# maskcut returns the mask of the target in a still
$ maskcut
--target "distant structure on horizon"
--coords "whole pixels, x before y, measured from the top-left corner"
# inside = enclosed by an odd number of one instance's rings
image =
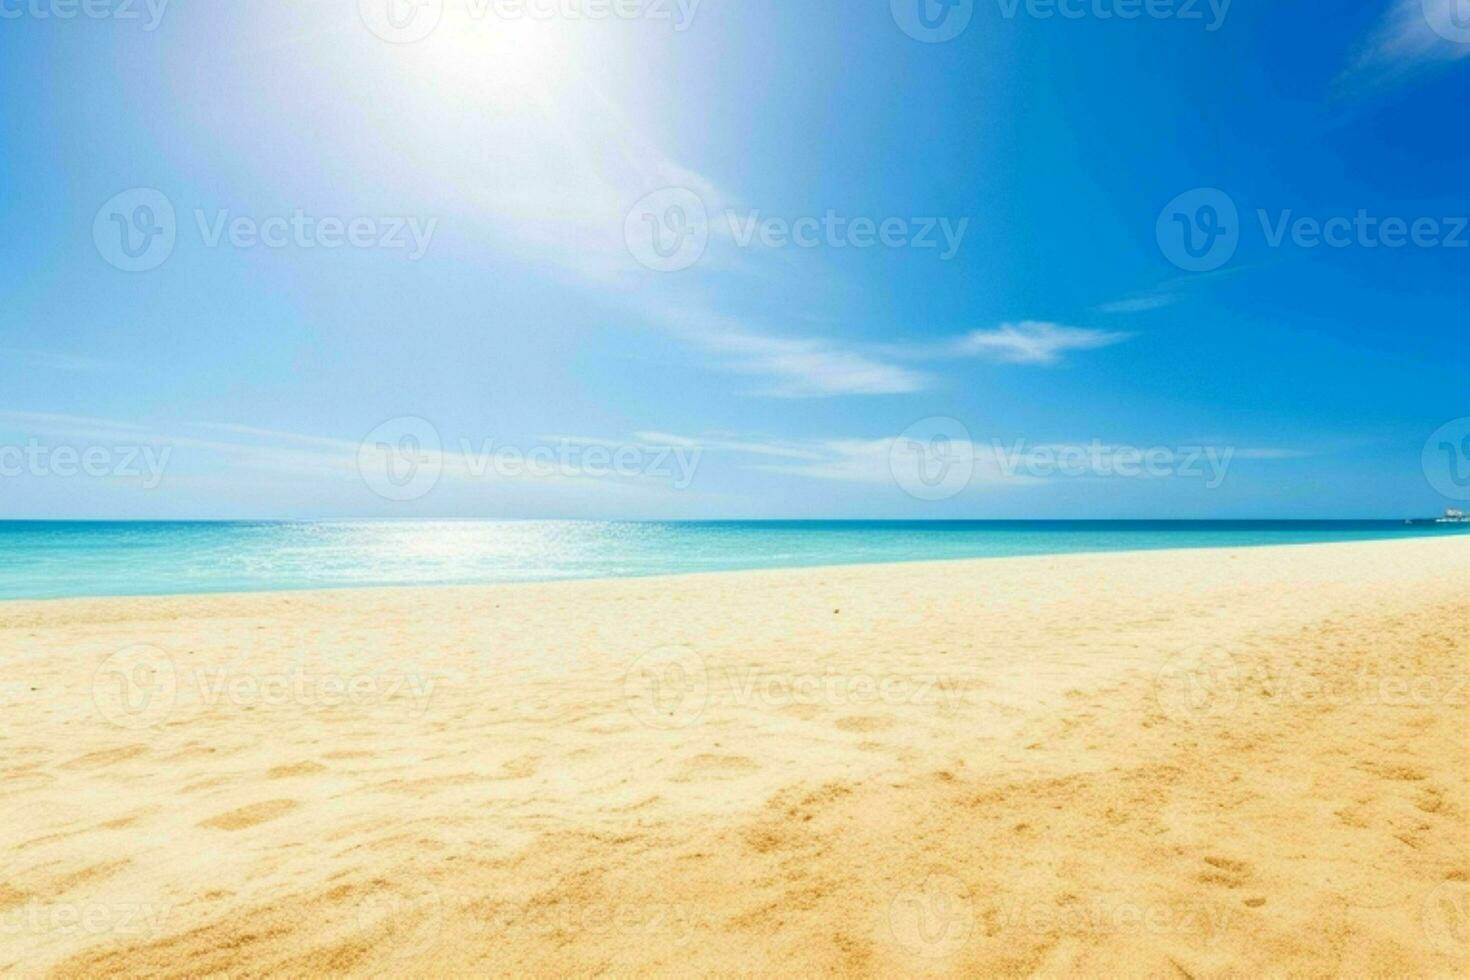
[[[1405,522],[1409,524],[1470,524],[1470,516],[1460,509],[1448,508],[1442,517],[1430,519],[1413,519]]]

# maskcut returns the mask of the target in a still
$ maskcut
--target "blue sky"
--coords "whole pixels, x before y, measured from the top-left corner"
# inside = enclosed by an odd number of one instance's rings
[[[1128,20],[1129,0],[1026,1],[982,0],[947,11],[958,36],[938,44],[913,15],[921,1],[940,23],[939,0],[624,0],[625,18],[592,0],[407,3],[388,21],[378,0],[232,4],[98,0],[69,20],[67,0],[0,0],[0,215],[9,231],[0,284],[0,516],[24,518],[595,517],[1369,517],[1432,513],[1457,502],[1458,485],[1431,471],[1441,445],[1470,471],[1470,343],[1466,342],[1470,144],[1470,4],[1460,1],[1166,3]],[[965,475],[931,494],[904,475],[932,451]],[[415,491],[373,475],[401,451],[433,472]],[[554,452],[557,465],[532,473],[513,456]],[[1124,473],[1134,453],[1154,459],[1157,473]],[[1070,452],[1087,464],[1062,473],[1045,463]],[[93,452],[89,473],[53,454]],[[1395,220],[1418,237],[1393,246]],[[1229,460],[1218,479],[1197,459]],[[1331,245],[1312,230],[1336,221]]]

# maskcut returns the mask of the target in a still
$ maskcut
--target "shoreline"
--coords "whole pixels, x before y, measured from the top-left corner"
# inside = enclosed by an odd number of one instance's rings
[[[122,602],[216,598],[220,599],[276,596],[334,594],[355,595],[374,592],[468,590],[688,579],[704,577],[793,572],[815,572],[859,568],[905,568],[914,566],[945,565],[961,566],[982,563],[1185,553],[1256,552],[1266,549],[1292,549],[1457,540],[1462,533],[1470,541],[1470,532],[1433,531],[1421,534],[1407,534],[1397,537],[1314,542],[1269,543],[1159,548],[1115,549],[951,558],[919,558],[897,561],[850,562],[833,564],[769,566],[626,575],[470,582],[373,584],[353,586],[290,587],[271,589],[63,596],[47,598],[0,598],[0,614],[10,607],[25,604],[54,604],[76,602]]]
[[[865,975],[1464,973],[1470,958],[1455,912],[1470,887],[1470,652],[1466,645],[1470,548],[1416,538],[1314,547],[1155,550],[495,585],[65,600],[0,605],[0,690],[14,734],[0,744],[0,775],[15,815],[0,827],[0,971],[55,975],[809,972]]]

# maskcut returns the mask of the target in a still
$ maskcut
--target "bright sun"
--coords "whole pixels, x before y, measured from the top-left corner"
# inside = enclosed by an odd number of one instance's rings
[[[509,21],[490,16],[476,19],[461,15],[456,17],[446,16],[433,35],[418,45],[424,77],[445,85],[464,86],[467,92],[491,96],[509,90],[522,95],[542,95],[565,73],[571,60],[572,46],[568,44],[564,25],[526,20]]]

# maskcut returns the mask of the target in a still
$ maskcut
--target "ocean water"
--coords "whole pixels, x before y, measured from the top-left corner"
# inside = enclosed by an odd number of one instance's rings
[[[1396,521],[1170,522],[1165,521],[947,522],[859,521],[855,522],[703,522],[681,523],[560,522],[403,522],[215,523],[0,522],[0,599],[179,594],[400,585],[499,583],[787,567],[1136,550],[1298,544],[1470,533],[1470,526],[1409,526]]]

